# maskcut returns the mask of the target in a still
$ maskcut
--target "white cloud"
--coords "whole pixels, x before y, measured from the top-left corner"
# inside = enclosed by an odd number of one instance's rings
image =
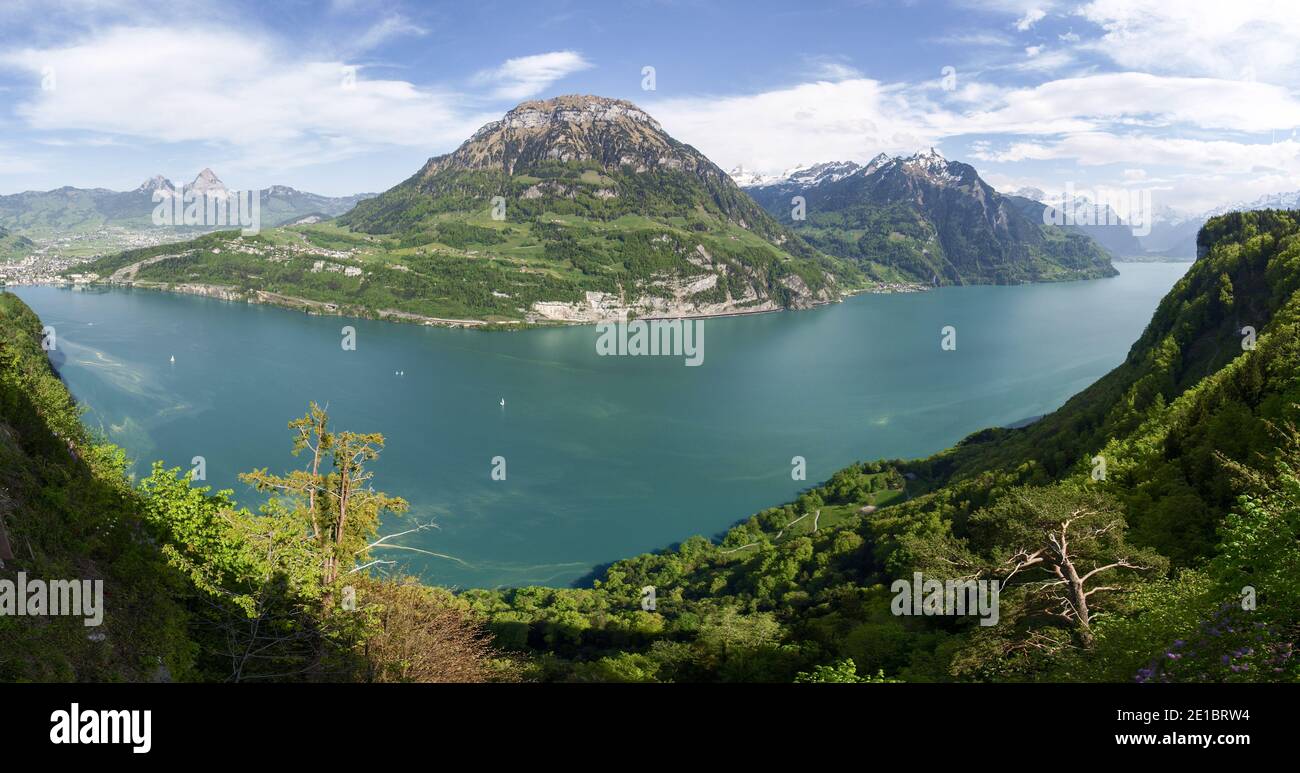
[[[565,50],[509,59],[500,66],[478,73],[475,77],[475,82],[493,85],[493,96],[504,99],[519,100],[534,96],[544,91],[557,81],[573,73],[588,69],[592,66],[580,53]]]
[[[425,89],[401,80],[369,79],[359,70],[352,86],[346,80],[347,63],[340,61],[302,61],[288,58],[274,42],[239,31],[209,28],[118,27],[83,42],[41,49],[35,48],[0,53],[0,65],[28,72],[36,85],[47,66],[57,74],[55,90],[36,90],[14,110],[31,128],[50,131],[76,130],[170,142],[196,141],[237,147],[250,167],[293,159],[300,164],[340,158],[383,144],[436,148],[459,142],[488,117],[468,115],[455,94]],[[220,56],[202,56],[200,52],[219,52]]]
[[[824,81],[744,96],[704,96],[663,100],[642,104],[675,137],[694,146],[725,168],[743,163],[745,167],[765,172],[779,171],[804,163],[836,159],[866,159],[880,151],[909,152],[937,142],[921,114],[898,88],[887,87],[872,79],[850,79],[832,83]]]
[[[393,38],[404,36],[422,36],[426,34],[426,30],[414,24],[400,14],[393,14],[384,17],[372,25],[353,42],[352,50],[359,51],[367,51]]]
[[[807,77],[816,80],[838,81],[850,79],[855,79],[864,77],[862,72],[848,63],[844,57],[817,56],[807,58],[808,68]]]
[[[1046,14],[1042,9],[1036,7],[1028,9],[1022,17],[1016,22],[1015,26],[1018,31],[1027,31],[1033,27],[1036,23],[1044,18]]]
[[[1002,133],[1047,134],[1085,131],[1111,124],[1187,125],[1204,129],[1255,132],[1300,126],[1300,101],[1284,88],[1259,82],[1249,83],[1209,78],[1166,77],[1140,73],[1118,73],[1053,80],[1034,87],[1003,92],[999,102],[982,111],[959,116],[936,116],[948,133]]]
[[[1035,57],[1039,55],[1043,50],[1043,46],[1039,45],[1034,46],[1030,46],[1025,48],[1025,52],[1028,57]]]
[[[1085,132],[1066,136],[1058,140],[1013,142],[1002,150],[990,150],[974,154],[982,160],[1000,162],[1055,159],[1070,160],[1082,166],[1121,164],[1177,167],[1186,172],[1194,171],[1239,174],[1263,173],[1300,175],[1300,141],[1288,140],[1275,143],[1250,143],[1227,140],[1213,140],[1158,136],[1147,134],[1125,135],[1107,132]]]
[[[1223,78],[1239,78],[1251,70],[1260,78],[1288,83],[1298,82],[1297,66],[1300,62],[1300,16],[1294,0],[1252,0],[1243,3],[1220,0],[1094,0],[1078,9],[1079,15],[1104,29],[1104,35],[1091,45],[1124,67],[1155,72],[1207,75]]]

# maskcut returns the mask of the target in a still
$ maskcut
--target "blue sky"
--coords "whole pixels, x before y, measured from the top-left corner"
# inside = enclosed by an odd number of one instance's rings
[[[889,2],[714,2],[675,0],[412,3],[381,0],[258,2],[173,0],[162,7],[130,2],[8,0],[0,26],[0,193],[69,186],[127,189],[156,173],[187,181],[206,165],[238,189],[286,184],[327,195],[382,190],[410,176],[428,157],[451,150],[478,127],[524,99],[583,92],[631,99],[724,167],[770,172],[819,161],[913,152],[928,146],[974,165],[997,187],[1150,189],[1157,203],[1193,210],[1300,187],[1300,16],[1289,2],[977,0]],[[645,66],[655,67],[655,90],[643,89]]]

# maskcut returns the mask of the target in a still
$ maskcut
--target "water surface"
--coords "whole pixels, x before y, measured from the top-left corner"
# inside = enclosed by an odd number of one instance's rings
[[[1190,264],[1122,264],[1112,279],[1044,285],[948,288],[918,294],[864,295],[811,311],[709,320],[704,323],[704,363],[691,368],[675,357],[597,357],[594,326],[493,333],[303,315],[289,310],[141,290],[26,287],[16,291],[59,335],[55,362],[77,399],[88,407],[87,422],[127,449],[142,475],[155,458],[188,469],[194,456],[205,457],[208,482],[253,505],[258,498],[235,477],[257,466],[281,471],[295,464],[285,424],[315,400],[327,406],[339,428],[384,433],[388,444],[377,468],[376,487],[411,501],[412,513],[384,525],[387,533],[433,517],[441,528],[402,539],[402,544],[454,556],[456,561],[400,550],[385,555],[433,583],[472,587],[572,583],[599,564],[669,545],[694,534],[713,535],[755,511],[790,500],[798,491],[856,460],[928,455],[976,430],[1047,413],[1122,361],[1162,297]],[[807,458],[808,482],[791,480],[793,456]],[[343,325],[356,327],[357,349],[346,352],[340,345]],[[956,327],[957,351],[941,350],[941,329]],[[506,481],[491,480],[492,458],[506,459]]]

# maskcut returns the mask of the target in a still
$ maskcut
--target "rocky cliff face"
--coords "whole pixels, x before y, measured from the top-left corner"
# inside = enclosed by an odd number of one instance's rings
[[[432,159],[423,171],[425,177],[445,168],[490,169],[512,174],[522,173],[543,161],[593,162],[604,170],[628,169],[641,172],[661,168],[691,171],[705,170],[712,165],[702,154],[670,137],[653,118],[630,102],[589,96],[565,96],[554,99],[524,102],[508,112],[502,119],[485,125],[453,153]]]

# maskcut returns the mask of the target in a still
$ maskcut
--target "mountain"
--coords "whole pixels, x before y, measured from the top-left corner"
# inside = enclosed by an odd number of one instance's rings
[[[1196,241],[1200,228],[1208,218],[1200,214],[1184,212],[1167,205],[1157,205],[1153,212],[1150,233],[1138,238],[1145,252],[1151,255],[1173,258],[1192,259],[1196,254]]]
[[[0,227],[0,261],[8,260],[26,257],[35,248],[35,244],[28,239],[11,233],[6,228]]]
[[[869,277],[881,281],[917,281],[929,284],[1005,284],[1112,276],[1116,273],[1104,250],[1084,233],[1043,224],[1040,206],[1001,195],[981,179],[973,166],[946,160],[934,149],[905,158],[879,155],[863,167],[849,162],[821,164],[745,189],[762,206],[820,251],[856,262]],[[806,205],[805,219],[797,221],[791,199],[802,195]],[[1032,215],[1036,205],[1041,216]]]
[[[1165,205],[1156,208],[1150,234],[1140,238],[1143,248],[1148,252],[1171,258],[1192,259],[1196,254],[1197,236],[1202,226],[1211,219],[1220,215],[1240,211],[1256,211],[1269,209],[1288,210],[1300,208],[1300,191],[1265,194],[1250,202],[1241,201],[1220,205],[1199,213],[1182,211]]]
[[[495,323],[614,320],[623,317],[683,317],[793,309],[834,301],[864,281],[856,266],[818,252],[763,210],[703,154],[669,136],[653,118],[630,102],[591,96],[569,96],[523,103],[481,128],[453,152],[431,158],[415,175],[328,224],[306,212],[285,228],[265,229],[257,236],[217,233],[191,243],[129,251],[93,263],[88,270],[106,280],[292,305],[318,312],[358,314],[434,324],[473,325]]]
[[[780,189],[796,187],[806,187],[837,180],[860,169],[860,165],[850,161],[844,162],[827,162],[806,166],[797,166],[779,175],[763,175],[747,171],[740,164],[727,173],[741,188],[776,186]]]
[[[591,96],[566,96],[520,104],[498,121],[488,123],[452,153],[433,158],[414,176],[339,220],[359,233],[409,235],[445,231],[458,222],[490,229],[478,240],[471,233],[462,246],[490,250],[504,226],[537,243],[549,266],[578,272],[575,280],[597,292],[576,305],[542,310],[558,316],[607,314],[611,309],[670,316],[779,308],[801,308],[838,298],[836,276],[852,278],[854,271],[818,253],[761,209],[718,167],[697,150],[670,137],[653,118],[630,102]],[[496,228],[488,217],[495,195],[504,207]]]
[[[1023,188],[1006,195],[1020,205],[1022,210],[1032,218],[1038,218],[1040,222],[1057,224],[1064,228],[1090,237],[1104,248],[1112,258],[1118,260],[1143,255],[1145,250],[1128,223],[1106,203],[1095,204],[1085,196],[1073,196],[1068,201],[1064,195],[1053,199],[1037,188]]]
[[[152,217],[155,208],[154,193],[159,192],[166,196],[182,195],[191,191],[205,196],[228,197],[231,191],[211,169],[204,169],[194,180],[179,189],[163,175],[152,176],[134,190],[121,192],[104,189],[83,189],[67,187],[49,191],[32,191],[0,196],[0,225],[21,234],[34,237],[57,237],[115,227],[134,231],[156,229]],[[315,213],[333,217],[344,213],[370,194],[339,197],[325,197],[277,185],[261,191],[261,215],[264,225],[273,226]],[[180,237],[190,234],[200,229],[178,230]]]
[[[1205,220],[1232,212],[1253,211],[1269,209],[1284,210],[1291,210],[1300,208],[1300,191],[1265,194],[1251,202],[1238,202],[1213,208],[1202,215]]]

